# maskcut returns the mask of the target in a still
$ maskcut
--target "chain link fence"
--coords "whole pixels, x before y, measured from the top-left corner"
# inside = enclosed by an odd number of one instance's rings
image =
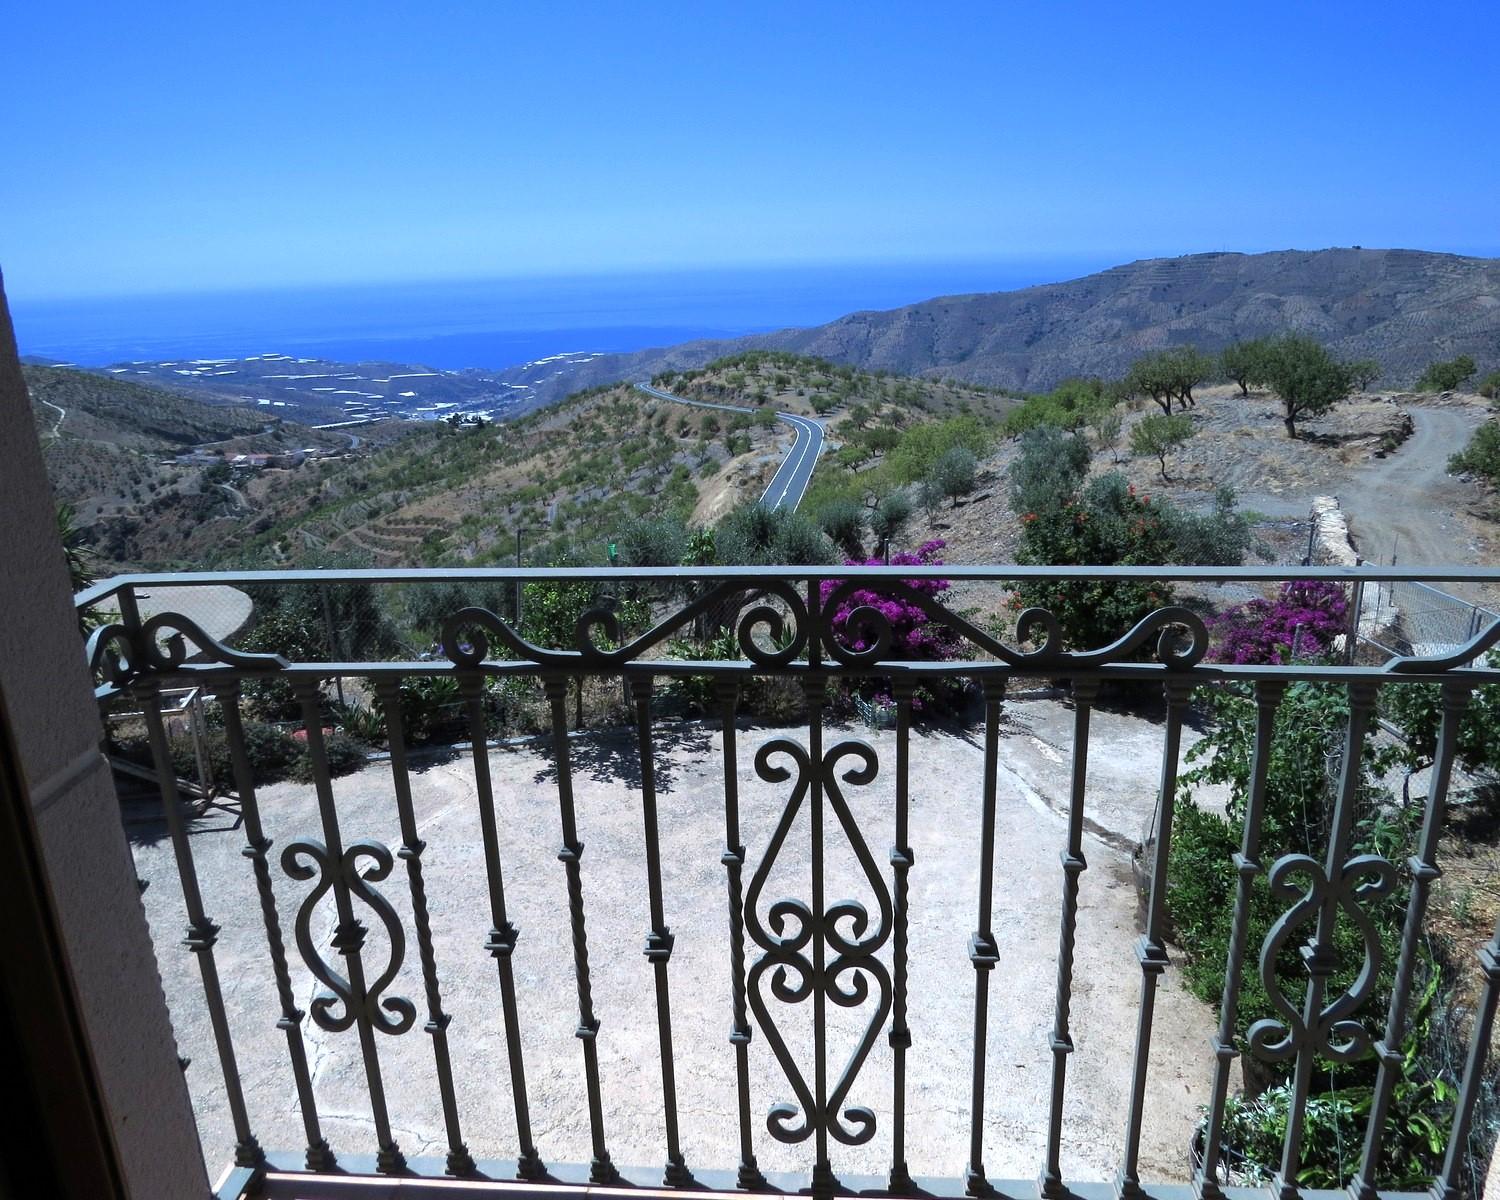
[[[1413,581],[1397,581],[1368,586],[1374,592],[1373,609],[1383,617],[1363,635],[1367,642],[1391,655],[1423,655],[1440,654],[1462,646],[1500,619],[1500,614],[1421,582]],[[1367,611],[1372,604],[1367,597]]]

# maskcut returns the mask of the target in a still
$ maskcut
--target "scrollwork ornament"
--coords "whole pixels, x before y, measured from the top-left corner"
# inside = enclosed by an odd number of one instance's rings
[[[401,966],[404,955],[404,935],[397,914],[387,899],[370,885],[386,880],[393,867],[393,856],[387,847],[376,841],[357,841],[345,848],[337,863],[332,862],[324,844],[311,839],[288,844],[282,852],[281,865],[289,877],[300,881],[317,880],[299,908],[294,925],[297,946],[310,971],[327,989],[315,997],[308,1009],[315,1023],[328,1032],[343,1032],[363,1017],[382,1034],[398,1035],[407,1031],[416,1019],[416,1005],[402,996],[382,996]],[[311,934],[311,921],[318,904],[330,889],[340,885],[366,903],[382,921],[389,939],[390,955],[386,969],[358,995],[351,982],[329,964],[318,951]],[[359,955],[363,949],[365,929],[358,921],[340,922],[331,944],[343,955]],[[371,860],[372,865],[361,871],[361,859]]]
[[[872,1110],[861,1106],[843,1107],[891,1007],[891,980],[876,954],[891,934],[893,915],[889,892],[843,795],[837,768],[846,757],[859,760],[841,779],[859,787],[874,780],[878,766],[874,751],[863,742],[847,741],[833,747],[815,764],[803,747],[789,739],[775,739],[761,746],[754,761],[758,775],[769,783],[793,781],[792,792],[746,894],[745,921],[752,940],[764,951],[747,972],[748,1001],[797,1100],[774,1104],[767,1114],[767,1129],[776,1140],[795,1144],[808,1138],[821,1126],[844,1145],[860,1145],[874,1137],[876,1122]],[[865,905],[852,899],[831,903],[819,916],[802,899],[782,898],[768,906],[764,923],[758,913],[761,892],[814,779],[821,785],[875,896],[878,911],[874,920]],[[785,1005],[805,1002],[817,991],[842,1008],[860,1008],[874,995],[875,1009],[822,1110],[772,1016],[759,982],[770,971],[770,995]],[[809,952],[815,937],[834,955],[819,973]],[[791,768],[775,761],[777,757],[790,760]]]
[[[1279,1016],[1261,1019],[1248,1028],[1248,1044],[1254,1054],[1269,1061],[1283,1061],[1308,1048],[1334,1061],[1345,1062],[1361,1057],[1371,1046],[1371,1036],[1361,1022],[1350,1018],[1369,998],[1381,967],[1382,953],[1378,932],[1361,902],[1388,895],[1397,885],[1396,865],[1377,855],[1362,855],[1349,859],[1331,881],[1321,863],[1306,854],[1289,854],[1276,861],[1267,878],[1272,896],[1294,901],[1272,926],[1261,949],[1259,971],[1267,996]],[[1340,909],[1358,929],[1363,945],[1363,960],[1355,980],[1319,1009],[1310,1027],[1304,1015],[1282,989],[1276,963],[1296,929],[1318,916],[1328,904]],[[1331,947],[1313,939],[1303,951],[1309,974],[1328,975],[1336,965]]]

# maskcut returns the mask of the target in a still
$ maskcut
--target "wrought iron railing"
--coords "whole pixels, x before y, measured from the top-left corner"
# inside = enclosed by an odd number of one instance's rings
[[[1165,893],[1181,741],[1194,687],[1232,681],[1248,686],[1258,705],[1223,1003],[1208,1055],[1214,1063],[1203,1145],[1218,1146],[1237,1056],[1291,1063],[1292,1103],[1280,1161],[1280,1192],[1294,1195],[1307,1132],[1302,1118],[1316,1062],[1372,1055],[1379,1064],[1362,1151],[1347,1183],[1361,1200],[1374,1196],[1431,891],[1460,718],[1473,687],[1500,682],[1500,672],[1472,666],[1500,637],[1493,626],[1444,657],[1394,659],[1381,667],[1299,662],[1287,667],[1211,663],[1206,623],[1190,606],[1156,610],[1107,647],[1067,648],[1050,612],[1020,613],[1009,639],[910,586],[926,576],[1003,589],[1017,579],[1171,581],[1190,590],[1229,580],[1242,590],[1287,576],[1272,569],[942,567],[283,573],[118,576],[78,596],[80,611],[107,614],[88,644],[103,703],[126,694],[143,715],[188,918],[186,943],[199,968],[236,1143],[226,1194],[272,1194],[289,1173],[445,1174],[455,1179],[790,1190],[1066,1195],[1081,1183],[1063,1176],[1080,888],[1089,805],[1089,724],[1103,685],[1158,689],[1165,702],[1156,819],[1147,841],[1151,881],[1136,949],[1139,996],[1116,1191],[1144,1195],[1140,1153],[1158,988],[1168,965]],[[399,692],[403,679],[445,675],[458,679],[470,745],[485,748],[492,734],[485,685],[493,678],[536,678],[550,707],[561,884],[570,935],[581,1064],[572,1103],[587,1108],[591,1162],[575,1168],[548,1159],[528,1074],[528,1012],[517,981],[521,934],[508,913],[505,877],[515,831],[499,824],[488,754],[472,754],[490,934],[471,951],[494,957],[499,1009],[486,1031],[453,1027],[440,985],[426,870]],[[1007,691],[1030,679],[1068,682],[1074,735],[1061,866],[1049,1104],[1034,1116],[1045,1142],[1036,1183],[993,1181],[986,1169],[986,1104],[1003,1084],[986,1052],[992,974],[1013,956],[993,910],[1002,711]],[[967,1163],[951,1180],[913,1179],[907,1150],[929,1116],[906,1094],[909,1056],[925,1052],[909,1006],[913,897],[911,741],[917,688],[961,676],[980,692],[983,766],[971,817],[979,861],[975,919],[968,945],[973,1005],[964,1070],[969,1079]],[[655,1008],[664,1167],[640,1174],[615,1164],[598,1054],[603,1018],[593,997],[584,847],[575,804],[568,696],[573,679],[623,678],[633,716],[648,923],[644,938]],[[697,815],[722,827],[729,929],[720,946],[736,1085],[724,1108],[738,1144],[734,1162],[689,1162],[682,1146],[671,997],[676,978],[655,773],[657,684],[685,678],[711,679],[722,743],[722,811]],[[142,617],[133,595],[141,587],[283,587],[311,582],[354,586],[578,584],[644,596],[649,628],[624,631],[607,601],[579,616],[571,645],[535,645],[493,611],[463,607],[442,623],[440,657],[415,661],[301,661],[231,648],[184,612]],[[293,1154],[265,1151],[254,1128],[215,950],[220,930],[199,881],[190,821],[178,793],[160,695],[166,686],[200,686],[218,700],[243,821],[244,845],[285,1038],[285,1084],[256,1083],[295,1104],[305,1145]],[[1324,856],[1261,861],[1260,840],[1275,711],[1293,681],[1329,683],[1347,692],[1349,719]],[[1379,689],[1425,683],[1443,689],[1438,751],[1414,852],[1405,864],[1350,851],[1360,752]],[[324,703],[334,677],[365,687],[384,716],[389,743],[388,793],[401,836],[396,850],[345,826],[327,761]],[[300,706],[314,788],[305,823],[276,855],[263,823],[240,710],[243,686],[285,680]],[[754,847],[741,824],[739,696],[749,680],[770,676],[796,680],[805,698],[805,736],[774,735],[750,751],[757,779],[786,789],[780,816]],[[446,1149],[441,1161],[407,1157],[390,1117],[382,1048],[420,1023],[430,1040]],[[458,1038],[501,1037],[515,1128],[510,1159],[477,1163],[466,1144]],[[308,1050],[308,1021],[322,1034],[357,1038],[375,1161],[327,1138]],[[1435,1196],[1456,1200],[1500,991],[1500,929],[1479,955],[1484,982]],[[830,680],[884,677],[894,701],[894,764],[856,738],[830,739],[825,710]],[[860,588],[914,605],[953,635],[967,657],[937,661],[898,659],[886,617],[867,605],[837,628],[832,613]],[[856,1181],[838,1171],[840,1148],[870,1143],[878,1124],[863,1071],[882,1032],[890,1049],[888,1171]],[[1389,996],[1372,995],[1381,951],[1361,917],[1361,901],[1389,890],[1400,874],[1411,894]],[[893,768],[894,837],[885,874],[846,795]],[[704,662],[664,656],[668,640],[708,621],[729,628],[742,658]],[[1349,584],[1417,578],[1500,581],[1500,570],[1410,571],[1306,567],[1295,574]],[[771,871],[805,812],[810,873],[802,895],[772,897]],[[828,830],[840,832],[874,903],[827,896]],[[786,1095],[756,1120],[748,1059],[758,1034],[778,1064]],[[1334,996],[1335,925],[1349,918],[1364,931],[1364,969]],[[1247,945],[1251,891],[1262,873],[1286,909],[1263,946]],[[762,1138],[811,1148],[802,1179],[767,1178],[756,1155]],[[1240,981],[1258,969],[1276,1012],[1236,1038]],[[1295,1004],[1276,975],[1282,943],[1305,933],[1305,983]],[[417,1001],[391,991],[412,939],[424,994]],[[811,1006],[811,1038],[789,1039],[778,1020],[802,1003]],[[1203,1198],[1225,1193],[1210,1151],[1192,1183]],[[865,1016],[847,1047],[829,1027],[834,1006]],[[406,867],[410,928],[390,900],[398,858]],[[329,944],[318,944],[312,917],[330,899],[337,914]],[[373,961],[364,915],[384,933],[385,961]],[[296,998],[309,973],[323,986],[304,1012]],[[281,903],[288,885],[307,885],[293,913]]]

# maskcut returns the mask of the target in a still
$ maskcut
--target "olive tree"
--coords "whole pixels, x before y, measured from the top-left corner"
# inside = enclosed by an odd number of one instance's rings
[[[1167,455],[1187,440],[1194,433],[1191,418],[1182,413],[1172,414],[1151,414],[1146,416],[1131,429],[1130,448],[1135,454],[1156,456],[1159,460],[1161,477],[1170,482],[1167,472]]]
[[[1266,367],[1266,381],[1282,402],[1287,436],[1295,439],[1297,419],[1324,414],[1349,395],[1354,383],[1352,372],[1348,365],[1336,359],[1316,340],[1306,336],[1289,334],[1274,340],[1268,349]]]

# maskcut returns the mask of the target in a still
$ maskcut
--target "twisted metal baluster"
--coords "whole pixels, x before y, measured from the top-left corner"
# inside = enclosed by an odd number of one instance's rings
[[[1343,762],[1323,877],[1330,882],[1338,880],[1344,869],[1352,830],[1355,805],[1362,778],[1362,750],[1376,695],[1376,685],[1365,682],[1348,684],[1349,714]],[[1332,939],[1340,906],[1338,889],[1329,886],[1320,905],[1314,937],[1302,954],[1308,979],[1305,996],[1303,1026],[1307,1031],[1317,1030],[1321,1019],[1327,982],[1337,963]],[[1300,1193],[1297,1183],[1307,1104],[1317,1047],[1315,1037],[1307,1036],[1297,1051],[1282,1159],[1276,1185],[1282,1200],[1297,1200]]]
[[[746,860],[746,848],[740,839],[736,733],[736,715],[739,693],[738,679],[721,677],[716,683],[716,695],[720,708],[725,796],[725,849],[721,859],[726,868],[729,908],[733,1020],[729,1040],[735,1051],[740,1137],[740,1159],[736,1185],[745,1190],[758,1190],[767,1185],[753,1152],[748,1063],[748,1048],[754,1034],[747,1010],[744,961],[745,931],[742,873]]]
[[[1152,882],[1145,930],[1136,947],[1142,973],[1141,992],[1126,1129],[1125,1150],[1117,1189],[1124,1198],[1144,1196],[1139,1179],[1139,1158],[1156,991],[1160,977],[1168,965],[1163,934],[1168,865],[1182,727],[1192,687],[1190,680],[1172,679],[1164,685],[1167,707],[1152,869]]]
[[[814,1108],[807,1116],[813,1124],[815,1140],[815,1161],[811,1182],[813,1196],[823,1198],[830,1197],[840,1185],[832,1169],[828,1145],[828,1112],[826,980],[826,939],[823,932],[826,901],[824,883],[824,800],[822,720],[827,694],[827,680],[820,674],[811,674],[804,679],[804,693],[808,711],[809,731],[808,755],[812,768],[807,772],[809,779],[810,846],[812,955],[813,963]]]
[[[1060,1157],[1067,1061],[1074,1048],[1069,1026],[1080,876],[1087,866],[1082,844],[1091,707],[1099,692],[1098,681],[1075,681],[1072,690],[1075,714],[1067,843],[1061,857],[1063,871],[1061,917],[1054,1023],[1050,1038],[1053,1061],[1046,1160],[1039,1184],[1041,1194],[1052,1199],[1068,1193],[1061,1174]]]
[[[1460,1178],[1467,1154],[1474,1113],[1483,1087],[1486,1065],[1500,999],[1500,918],[1497,919],[1494,937],[1476,954],[1486,981],[1473,1024],[1469,1049],[1441,1172],[1430,1191],[1434,1200],[1460,1200],[1466,1193]]]
[[[322,1134],[301,1025],[305,1013],[295,1003],[267,856],[274,842],[264,834],[253,779],[253,773],[245,746],[242,718],[239,707],[241,688],[237,679],[211,685],[210,691],[219,702],[245,829],[246,844],[241,853],[252,863],[281,1010],[276,1026],[284,1031],[307,1142],[305,1164],[310,1171],[329,1171],[337,1160]]]
[[[642,811],[645,838],[651,927],[645,942],[644,955],[653,966],[657,1011],[667,1153],[664,1184],[679,1187],[695,1182],[680,1149],[668,972],[674,938],[664,918],[651,718],[651,701],[655,681],[649,675],[631,677],[629,681],[631,698],[635,708],[639,756],[642,776]]]
[[[519,930],[508,921],[489,760],[485,749],[487,741],[482,699],[483,679],[477,674],[463,677],[460,686],[466,707],[490,903],[491,928],[484,947],[496,961],[501,991],[503,1017],[519,1149],[517,1177],[529,1180],[545,1179],[546,1169],[534,1144],[530,1122],[528,1096],[520,1035],[512,958]]]
[[[577,838],[570,756],[566,720],[567,675],[549,674],[544,679],[544,687],[551,709],[554,754],[557,766],[562,845],[558,855],[566,872],[579,1007],[579,1024],[575,1033],[582,1043],[589,1109],[592,1144],[591,1182],[604,1184],[616,1182],[620,1177],[606,1149],[596,1038],[601,1025],[593,1009],[580,862],[584,846]]]
[[[992,928],[992,909],[997,797],[999,724],[1005,685],[1005,677],[985,676],[982,683],[985,709],[985,738],[980,872],[977,928],[971,938],[969,957],[975,972],[975,995],[971,1106],[971,1126],[969,1158],[964,1181],[967,1195],[986,1196],[992,1191],[983,1167],[983,1130],[990,972],[998,961],[998,947]]]
[[[1235,1040],[1239,991],[1242,978],[1254,882],[1262,869],[1258,856],[1270,761],[1274,740],[1276,713],[1287,686],[1281,681],[1259,681],[1255,686],[1257,721],[1241,847],[1233,860],[1238,875],[1230,941],[1228,946],[1219,1026],[1212,1042],[1216,1060],[1211,1100],[1205,1125],[1203,1160],[1194,1183],[1199,1196],[1206,1200],[1223,1200],[1224,1193],[1215,1176],[1219,1144],[1221,1139],[1232,1064],[1239,1053]]]
[[[344,854],[323,734],[319,690],[315,680],[297,679],[292,686],[301,709],[326,850],[326,860],[339,921],[332,944],[347,959],[350,994],[345,1003],[354,1010],[379,1150],[375,1159],[378,1171],[391,1173],[405,1170],[405,1158],[391,1130],[374,1029],[370,1014],[362,953],[366,928],[354,915],[350,885],[340,867]]]
[[[248,1117],[214,953],[220,927],[207,917],[185,824],[163,720],[159,681],[147,678],[134,684],[134,693],[145,715],[149,743],[161,790],[163,805],[188,919],[184,946],[192,951],[198,963],[236,1139],[235,1162],[237,1166],[258,1167],[264,1162],[264,1153],[252,1131]]]
[[[1459,725],[1470,698],[1470,687],[1461,681],[1442,684],[1441,697],[1442,714],[1419,842],[1408,863],[1413,877],[1384,1035],[1374,1047],[1380,1063],[1372,1096],[1360,1171],[1350,1185],[1351,1200],[1376,1200],[1380,1154],[1394,1085],[1402,1075],[1403,1057],[1401,1050],[1420,938],[1431,886],[1442,875],[1434,859],[1443,830],[1447,796],[1459,731]]]
[[[906,1053],[913,1041],[907,1022],[907,999],[908,873],[914,862],[914,853],[909,844],[909,760],[911,704],[915,688],[911,680],[897,679],[891,684],[896,706],[896,740],[897,744],[895,837],[890,856],[894,879],[893,894],[893,1015],[888,1039],[893,1055],[893,1148],[889,1187],[892,1192],[909,1193],[917,1189],[909,1171],[905,1152],[906,1116]]]
[[[403,844],[397,854],[406,864],[428,1012],[424,1031],[431,1036],[448,1144],[446,1172],[458,1176],[474,1173],[476,1165],[462,1139],[447,1032],[452,1017],[443,1011],[421,860],[426,843],[418,835],[408,771],[398,683],[395,679],[380,679],[375,682],[375,692],[384,712],[392,778]]]

